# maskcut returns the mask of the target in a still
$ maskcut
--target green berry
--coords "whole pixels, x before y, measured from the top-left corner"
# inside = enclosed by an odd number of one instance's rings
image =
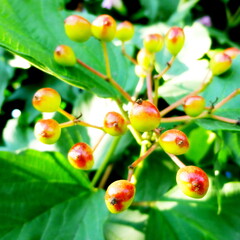
[[[180,168],[177,173],[176,179],[179,187],[184,194],[190,197],[195,198],[201,198],[205,196],[208,190],[209,186],[209,182],[207,174],[200,168],[195,166],[185,166],[187,167]]]
[[[144,48],[151,53],[155,53],[161,50],[163,46],[164,42],[164,40],[162,36],[163,35],[157,34],[151,34],[147,35],[144,39],[143,44],[144,44]]]
[[[58,45],[54,52],[54,59],[59,65],[66,66],[71,66],[75,65],[76,61],[76,58],[73,50],[69,46],[63,45]]]
[[[137,130],[141,132],[143,132],[150,131],[155,129],[159,126],[161,119],[160,113],[156,106],[155,105],[148,101],[141,100],[137,100],[133,105],[129,113],[129,117],[131,125]]]
[[[166,47],[170,53],[174,56],[176,56],[181,50],[184,44],[185,40],[185,35],[183,29],[179,27],[171,27],[168,31],[165,37],[165,43]]]
[[[141,48],[137,54],[137,61],[138,65],[142,67],[144,70],[148,70],[153,66],[154,62],[154,55],[155,54],[151,53],[144,48],[142,48],[142,50]]]
[[[204,111],[206,103],[204,98],[200,96],[190,96],[186,98],[183,105],[184,110],[187,115],[192,117],[196,117],[198,116]]]
[[[91,30],[94,37],[100,40],[105,41],[111,41],[114,39],[116,31],[116,22],[111,16],[104,14],[99,16],[92,22],[91,26]]]
[[[59,138],[61,134],[61,127],[60,127],[58,122],[53,119],[44,119],[40,120],[35,124],[34,131],[35,136],[37,139],[38,140],[45,144],[52,144],[56,143]]]
[[[88,40],[91,36],[91,24],[89,21],[82,17],[77,15],[72,15],[68,17],[67,17],[64,22],[64,26],[66,34],[72,41],[80,42],[84,42]]]
[[[71,165],[75,168],[85,170],[90,170],[92,167],[94,163],[93,151],[89,145],[83,142],[81,142],[76,144],[69,150],[68,155],[68,159]]]
[[[55,90],[51,88],[41,88],[43,89],[39,89],[34,95],[32,101],[33,106],[39,111],[42,112],[53,112],[57,111],[60,106],[61,102],[61,98],[58,92]]]
[[[213,74],[214,75],[219,75],[225,72],[231,67],[232,61],[231,57],[223,52],[221,52],[213,55],[213,56],[210,60],[209,67]]]
[[[122,41],[125,42],[123,41],[127,41],[129,40],[133,37],[134,33],[134,29],[133,24],[128,21],[124,21],[120,23],[117,26],[116,34],[116,38],[117,38]]]
[[[185,153],[188,151],[189,147],[189,142],[187,136],[182,131],[175,129],[170,129],[161,134],[159,138],[159,143],[163,150],[168,153],[176,155],[180,155]]]
[[[135,185],[126,180],[119,180],[114,182],[109,185],[106,191],[105,198],[105,202],[108,209],[111,213],[119,213],[127,209],[131,204],[134,198],[135,192]]]
[[[116,112],[109,112],[105,115],[104,120],[104,131],[113,136],[118,136],[122,135],[126,132],[127,128],[127,123],[125,119],[124,119],[122,115]]]

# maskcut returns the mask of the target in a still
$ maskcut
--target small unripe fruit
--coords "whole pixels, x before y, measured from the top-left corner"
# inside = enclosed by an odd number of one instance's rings
[[[114,39],[116,31],[116,22],[111,16],[104,14],[99,16],[92,22],[91,26],[91,30],[94,37],[100,40],[105,41],[110,41]]]
[[[145,70],[139,65],[135,65],[135,73],[139,78],[142,77],[146,77],[147,74]]]
[[[41,112],[53,112],[57,111],[61,103],[61,98],[58,92],[55,90],[51,88],[41,88],[43,89],[39,89],[34,95],[32,101],[34,108]]]
[[[120,23],[117,26],[116,34],[116,38],[117,38],[122,41],[127,41],[131,39],[133,37],[134,33],[134,29],[133,24],[128,21],[124,21]]]
[[[144,70],[148,70],[153,66],[154,62],[154,54],[149,52],[144,48],[140,49],[137,55],[137,61],[138,65],[140,65]]]
[[[105,132],[113,136],[118,136],[122,135],[126,132],[127,128],[127,123],[121,114],[120,114],[116,112],[108,112],[105,116],[103,125]]]
[[[131,204],[134,198],[135,192],[135,185],[126,180],[119,180],[114,182],[109,185],[106,191],[105,198],[105,202],[108,209],[111,213],[119,213],[127,209]]]
[[[91,36],[91,24],[89,21],[82,17],[77,15],[72,15],[68,17],[67,17],[64,22],[64,26],[66,34],[71,40],[78,42],[84,42],[88,40]]]
[[[186,98],[183,105],[184,110],[187,115],[192,117],[196,117],[198,116],[204,111],[206,103],[204,98],[200,96],[190,96]]]
[[[71,66],[75,65],[76,61],[76,58],[74,52],[71,47],[64,45],[58,45],[54,52],[54,60],[59,64],[63,66]]]
[[[201,198],[205,196],[208,190],[209,186],[209,182],[207,174],[200,168],[195,166],[186,166],[184,167],[179,169],[176,177],[177,183],[182,192],[186,195],[193,198]]]
[[[76,144],[69,150],[68,155],[68,159],[71,165],[75,168],[85,170],[90,170],[92,167],[94,163],[93,151],[89,145],[83,142],[81,142]]]
[[[235,59],[239,54],[240,56],[240,49],[233,47],[229,48],[228,48],[223,51],[223,53],[224,53],[231,57],[231,59]]]
[[[144,48],[148,51],[152,53],[155,53],[161,50],[162,48],[164,43],[164,39],[163,39],[162,35],[158,34],[151,34],[147,35],[144,39],[143,44],[144,44]]]
[[[211,72],[212,70],[213,75],[219,75],[225,72],[231,67],[232,61],[231,57],[228,55],[222,52],[218,53],[216,53],[211,59],[209,65]]]
[[[183,29],[179,27],[171,27],[168,31],[165,37],[165,43],[166,47],[170,53],[174,56],[175,56],[179,53],[183,46],[185,41],[185,35]]]
[[[141,100],[137,100],[133,105],[129,113],[129,118],[132,126],[137,130],[141,132],[144,132],[153,130],[159,126],[161,119],[160,113],[156,106],[150,102],[148,101]]]
[[[189,142],[187,136],[182,131],[175,129],[170,129],[161,134],[159,138],[159,143],[165,152],[176,155],[180,155],[185,153],[188,151],[189,147]]]
[[[61,129],[58,122],[53,119],[41,119],[43,120],[39,120],[35,125],[34,132],[35,136],[37,139],[38,140],[45,144],[52,144],[56,143],[59,138],[61,134]]]

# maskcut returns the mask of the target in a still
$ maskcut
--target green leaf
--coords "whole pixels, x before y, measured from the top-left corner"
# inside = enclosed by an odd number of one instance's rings
[[[0,45],[8,50],[21,56],[29,61],[36,67],[70,84],[90,91],[102,97],[115,97],[120,95],[109,83],[90,72],[81,66],[77,65],[73,67],[63,67],[58,65],[53,59],[53,52],[57,45],[63,44],[71,46],[75,52],[77,57],[87,64],[98,71],[105,73],[105,64],[103,58],[103,54],[100,42],[93,38],[86,42],[81,44],[73,42],[68,39],[64,31],[64,18],[72,13],[64,11],[64,1],[53,0],[46,5],[44,0],[37,1],[31,0],[26,2],[24,1],[20,6],[18,1],[14,0],[10,2],[6,0],[3,0],[1,4],[0,17]],[[108,43],[107,46],[111,63],[112,76],[124,88],[132,74],[129,74],[128,68],[130,64],[122,54],[120,48],[115,47],[112,43]],[[87,15],[89,20],[94,17]]]

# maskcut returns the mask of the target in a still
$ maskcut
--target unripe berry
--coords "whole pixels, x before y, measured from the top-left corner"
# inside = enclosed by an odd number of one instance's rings
[[[92,22],[91,29],[93,36],[100,40],[106,41],[110,41],[114,39],[116,31],[116,23],[114,19],[110,16],[105,14],[99,16]]]
[[[232,61],[231,57],[228,55],[222,52],[214,54],[210,61],[209,65],[211,72],[212,70],[213,75],[219,75],[225,72],[231,67]]]
[[[146,77],[147,74],[145,70],[139,65],[135,65],[135,73],[139,78],[142,77]]]
[[[140,65],[144,70],[148,70],[153,66],[154,62],[154,54],[149,52],[144,48],[140,49],[137,55],[137,61],[138,65]]]
[[[165,152],[176,155],[180,155],[185,153],[187,152],[189,148],[189,144],[187,136],[182,131],[175,129],[170,129],[161,134],[159,138],[159,143]]]
[[[124,21],[120,23],[117,26],[116,34],[116,38],[117,38],[122,41],[127,41],[131,39],[133,37],[134,33],[134,29],[133,24],[128,21]]]
[[[153,130],[159,126],[161,119],[160,113],[156,106],[150,102],[148,101],[141,100],[137,100],[133,105],[129,113],[129,118],[132,126],[137,130],[141,132],[144,132]]]
[[[61,103],[61,98],[58,92],[55,90],[51,88],[41,88],[43,89],[39,89],[34,95],[32,101],[34,108],[41,112],[53,112],[57,111]]]
[[[235,59],[239,54],[240,56],[240,49],[233,47],[229,48],[228,48],[223,51],[223,53],[224,53],[231,57],[231,59]]]
[[[208,190],[209,186],[209,182],[207,174],[200,168],[195,166],[186,166],[184,167],[179,169],[176,177],[177,183],[182,192],[186,195],[193,198],[200,198],[204,197]]]
[[[43,120],[39,120],[35,125],[34,132],[36,138],[43,143],[48,144],[52,144],[56,143],[59,138],[61,134],[61,129],[58,122],[53,119],[41,119]]]
[[[105,198],[105,202],[108,209],[111,213],[119,213],[127,209],[131,204],[133,200],[135,193],[135,185],[126,180],[118,180],[109,185],[106,191]]]
[[[92,167],[94,163],[93,152],[90,146],[87,144],[83,142],[81,142],[76,144],[69,150],[68,155],[68,159],[71,165],[75,168],[85,170],[90,170]]]
[[[175,56],[179,53],[183,46],[185,41],[185,35],[183,29],[179,27],[171,27],[168,31],[165,37],[165,41],[166,47],[170,53],[174,56]]]
[[[76,61],[76,59],[75,55],[73,51],[69,46],[63,45],[58,45],[54,52],[54,58],[57,63],[63,66],[71,66],[75,65]]]
[[[118,136],[122,135],[126,132],[127,128],[127,123],[121,114],[120,114],[116,112],[108,112],[105,116],[103,125],[105,132],[113,136]]]
[[[82,17],[77,15],[72,15],[68,17],[67,17],[64,22],[64,26],[66,34],[71,40],[78,42],[83,42],[88,40],[91,36],[91,24],[89,21]]]
[[[143,44],[144,44],[144,48],[148,51],[152,53],[155,53],[161,50],[162,48],[164,43],[164,39],[163,39],[162,35],[158,34],[151,34],[147,35],[144,39]]]
[[[204,98],[200,96],[190,96],[186,98],[183,105],[184,110],[186,114],[192,117],[196,117],[198,116],[204,111],[206,103]]]

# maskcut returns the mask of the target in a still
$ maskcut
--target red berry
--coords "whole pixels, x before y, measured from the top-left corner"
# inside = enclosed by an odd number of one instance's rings
[[[61,103],[61,98],[58,92],[55,90],[51,88],[41,88],[43,89],[39,89],[34,95],[32,101],[33,106],[39,111],[42,112],[53,112],[57,111]]]
[[[176,179],[179,187],[182,191],[185,194],[190,197],[195,198],[200,198],[204,197],[208,190],[209,186],[209,182],[207,174],[200,168],[195,166],[185,166],[187,167],[180,168],[177,173]]]
[[[144,48],[148,51],[152,53],[154,53],[160,51],[162,48],[164,43],[164,39],[163,39],[162,35],[155,33],[157,34],[151,34],[147,35],[144,39]]]
[[[224,53],[231,57],[231,59],[235,59],[239,54],[240,56],[240,49],[233,47],[229,48],[228,48],[223,51],[223,53]]]
[[[185,41],[185,35],[183,29],[179,27],[171,27],[168,31],[165,37],[165,41],[166,47],[170,53],[174,56],[175,56],[179,53],[183,46]]]
[[[36,138],[43,143],[48,144],[52,144],[56,143],[59,138],[61,134],[61,129],[58,122],[53,119],[41,119],[43,120],[39,120],[35,125],[34,132]]]
[[[119,213],[127,209],[131,204],[133,200],[135,193],[135,185],[126,180],[118,180],[109,185],[109,186],[106,191],[105,198],[105,202],[107,207],[111,213]]]
[[[150,102],[148,101],[141,100],[137,100],[133,105],[129,113],[129,118],[132,126],[137,130],[141,132],[144,132],[153,130],[159,126],[161,119],[160,113],[156,106]]]
[[[206,103],[204,98],[200,96],[190,96],[186,98],[183,105],[185,113],[190,116],[192,117],[196,117],[198,116],[204,111]]]
[[[93,36],[100,40],[106,41],[110,41],[114,39],[116,31],[116,23],[114,19],[110,16],[105,14],[99,16],[92,22],[91,29]]]
[[[91,148],[88,144],[81,142],[76,144],[69,150],[68,155],[68,159],[70,163],[73,167],[78,169],[87,170],[91,169],[94,163],[93,152]]]
[[[176,155],[180,155],[185,153],[187,152],[189,148],[189,144],[187,136],[182,131],[175,129],[170,129],[161,134],[159,138],[159,143],[165,152]]]
[[[77,15],[72,15],[68,17],[67,17],[64,22],[64,26],[66,34],[71,40],[78,42],[83,42],[88,40],[91,36],[91,24],[89,21],[82,17]]]
[[[126,132],[127,128],[127,123],[121,114],[120,114],[116,112],[109,112],[105,115],[104,122],[104,131],[113,136],[118,136],[122,135]]]
[[[231,67],[232,61],[231,57],[228,55],[222,52],[214,54],[210,61],[209,66],[214,76],[215,75],[219,75],[225,72]]]
[[[69,46],[63,45],[58,45],[54,52],[54,60],[59,64],[63,66],[71,66],[75,65],[76,61],[76,59],[75,55],[73,51]]]
[[[134,28],[132,24],[128,21],[124,21],[120,23],[117,26],[116,34],[116,38],[117,38],[122,41],[127,41],[129,40],[133,37],[134,33]]]

